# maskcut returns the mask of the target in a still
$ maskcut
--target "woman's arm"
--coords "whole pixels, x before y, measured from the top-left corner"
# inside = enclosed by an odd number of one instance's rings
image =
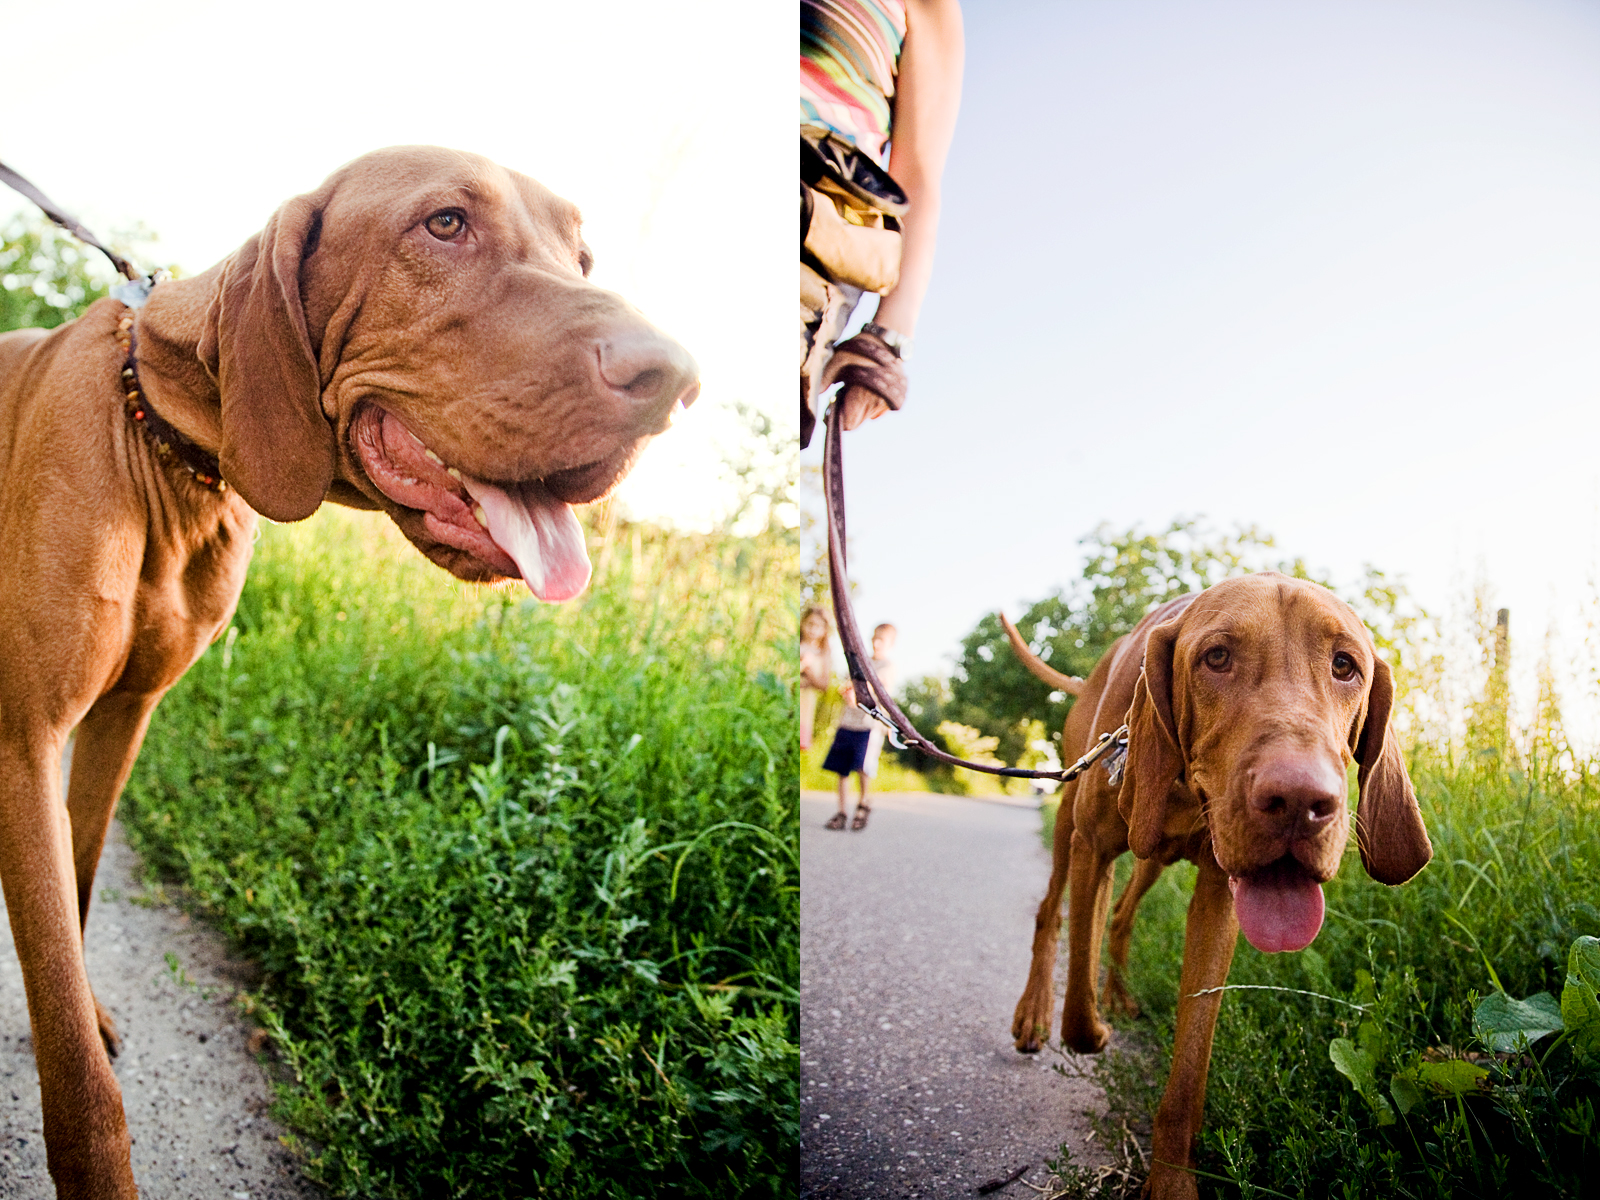
[[[959,109],[964,53],[963,22],[958,0],[907,0],[907,29],[899,61],[888,170],[908,195],[909,210],[903,221],[902,258],[898,286],[880,301],[874,322],[911,338],[932,273],[940,208],[940,183]],[[843,423],[848,430],[889,410],[883,398],[859,386],[850,386],[844,398]]]

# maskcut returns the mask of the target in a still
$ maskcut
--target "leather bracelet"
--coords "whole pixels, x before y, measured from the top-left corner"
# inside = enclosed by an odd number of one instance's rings
[[[903,361],[910,361],[913,339],[892,329],[873,322],[868,322],[862,326],[862,331],[876,337],[881,341]]]

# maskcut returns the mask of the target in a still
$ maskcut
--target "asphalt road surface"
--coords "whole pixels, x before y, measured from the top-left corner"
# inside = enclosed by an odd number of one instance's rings
[[[857,834],[821,828],[837,802],[821,793],[802,796],[802,1087],[801,1196],[809,1200],[972,1196],[979,1186],[1027,1167],[1020,1180],[992,1195],[1033,1197],[1022,1181],[1041,1183],[1049,1176],[1042,1163],[1067,1142],[1079,1164],[1105,1162],[1084,1115],[1103,1106],[1103,1096],[1088,1080],[1052,1069],[1066,1060],[1056,1051],[1021,1056],[1010,1045],[1011,1012],[1026,980],[1034,916],[1050,871],[1036,806],[925,794],[887,794],[876,798],[869,828]]]
[[[251,967],[228,956],[219,937],[174,908],[136,904],[131,898],[142,891],[133,876],[134,858],[115,824],[100,862],[86,936],[86,959],[94,992],[117,1020],[125,1044],[115,1064],[131,1134],[133,1171],[143,1200],[310,1200],[325,1194],[300,1177],[291,1154],[280,1141],[283,1131],[265,1115],[272,1096],[263,1068],[250,1051],[252,1029],[239,1017],[232,998],[251,981]],[[0,916],[0,1196],[10,1200],[49,1200],[56,1195],[48,1173],[41,1127],[38,1082],[22,980],[8,918]],[[170,970],[166,955],[174,954],[181,975]]]

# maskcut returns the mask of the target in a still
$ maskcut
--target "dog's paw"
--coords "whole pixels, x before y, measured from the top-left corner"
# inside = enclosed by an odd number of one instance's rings
[[[1019,1001],[1014,1014],[1012,1034],[1016,1051],[1027,1054],[1038,1053],[1048,1040],[1050,1024],[1048,1006],[1041,1013],[1030,988]]]
[[[1109,1042],[1111,1030],[1096,1017],[1090,1017],[1087,1022],[1074,1022],[1067,1018],[1063,1019],[1062,1042],[1066,1047],[1076,1053],[1085,1054],[1093,1054],[1101,1052]]]
[[[99,1032],[105,1047],[109,1059],[114,1060],[120,1053],[122,1046],[122,1040],[114,1019],[96,997],[94,1001]]]
[[[1024,1030],[1013,1029],[1014,1044],[1017,1051],[1027,1054],[1037,1054],[1048,1038],[1048,1024],[1036,1024],[1028,1025]]]

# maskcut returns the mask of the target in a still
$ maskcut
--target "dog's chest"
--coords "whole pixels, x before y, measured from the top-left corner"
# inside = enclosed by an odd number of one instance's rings
[[[175,682],[225,629],[237,604],[249,563],[257,517],[237,496],[209,502],[206,519],[180,531],[153,531],[147,542],[136,593],[134,627],[125,670],[118,686],[139,691],[161,690]]]

